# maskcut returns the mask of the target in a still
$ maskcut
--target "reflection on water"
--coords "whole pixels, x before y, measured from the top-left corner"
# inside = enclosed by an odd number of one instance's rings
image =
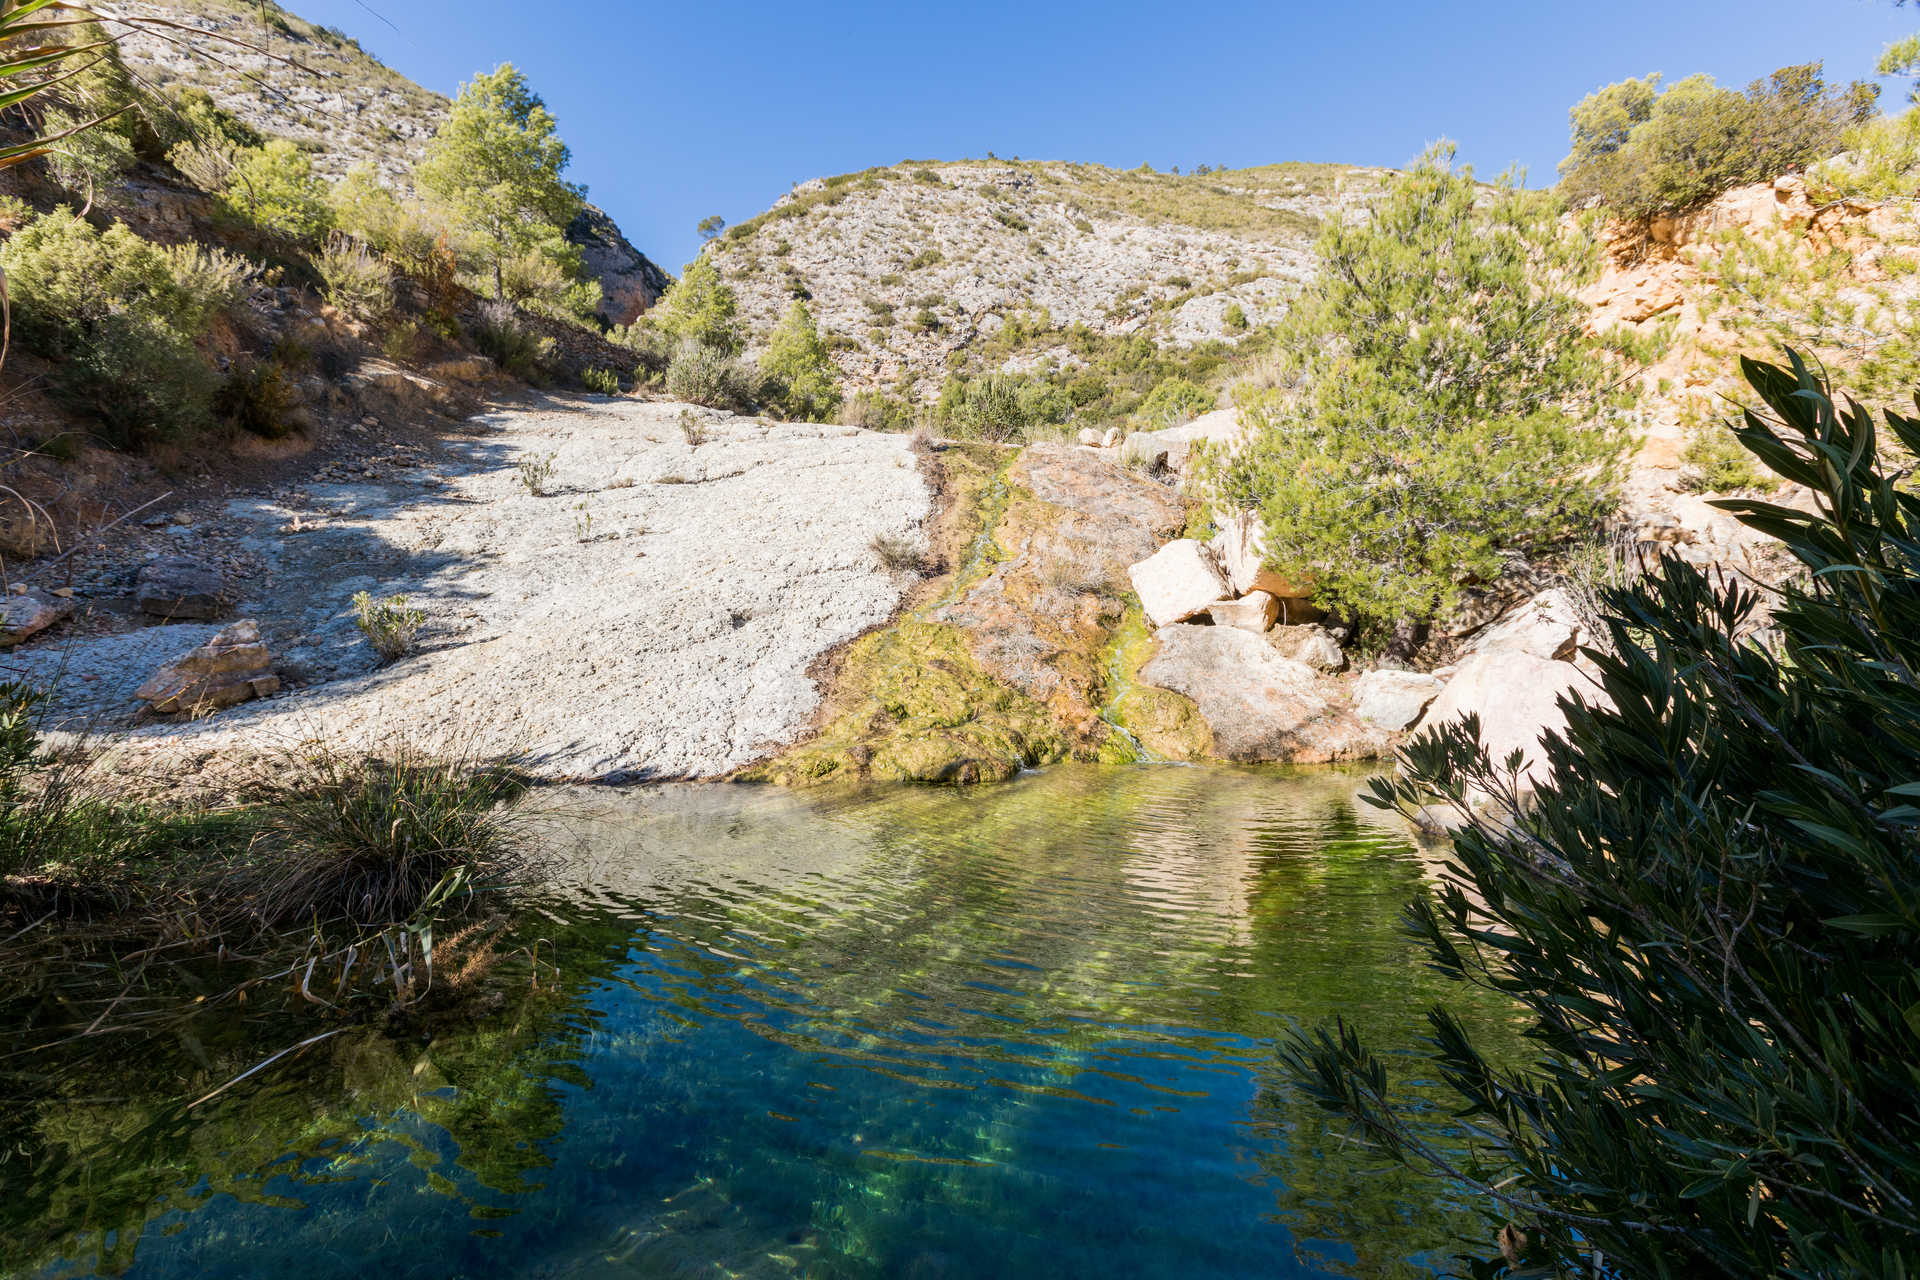
[[[191,1114],[177,1102],[286,1028],[233,1016],[137,1063],[50,1079],[9,1128],[0,1256],[34,1274],[164,1276],[1246,1276],[1419,1273],[1480,1224],[1440,1188],[1377,1169],[1291,1094],[1272,1064],[1271,1040],[1285,1019],[1347,1014],[1381,1043],[1411,1046],[1437,987],[1396,923],[1423,870],[1396,830],[1354,800],[1358,776],[1164,768],[1053,771],[982,791],[877,790],[823,797],[724,786],[581,796],[561,823],[571,856],[564,884],[526,929],[560,963],[563,985],[482,1025],[431,1038],[357,1030]],[[1511,1015],[1483,1005],[1485,1026]]]

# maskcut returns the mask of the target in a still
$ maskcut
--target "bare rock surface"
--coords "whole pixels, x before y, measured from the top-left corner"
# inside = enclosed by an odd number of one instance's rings
[[[1311,583],[1290,581],[1266,566],[1268,542],[1264,524],[1257,513],[1241,512],[1226,517],[1219,532],[1210,544],[1235,594],[1244,595],[1261,590],[1283,600],[1301,600],[1311,593]]]
[[[205,620],[217,617],[222,610],[223,576],[211,566],[183,556],[166,556],[152,561],[140,570],[135,587],[135,601],[145,613],[164,619],[175,620],[193,619]]]
[[[417,466],[229,500],[212,518],[196,520],[192,540],[256,557],[264,568],[241,584],[236,609],[256,620],[291,691],[202,723],[140,728],[128,742],[152,750],[262,747],[315,735],[350,746],[402,736],[432,748],[525,752],[532,771],[547,777],[632,778],[717,775],[749,762],[802,733],[821,696],[808,669],[820,654],[886,620],[900,604],[908,580],[877,568],[870,544],[877,535],[918,538],[933,501],[905,438],[837,426],[776,424],[691,408],[707,425],[707,443],[687,445],[677,404],[534,398],[484,414]],[[53,719],[69,727],[122,728],[139,705],[132,695],[158,664],[208,640],[218,628],[171,625],[35,647],[9,657],[9,666],[54,689]],[[403,593],[430,618],[416,653],[384,668],[352,622],[350,598],[363,589],[378,598]],[[535,496],[519,477],[522,462],[551,467],[545,496]]]
[[[1403,670],[1377,670],[1363,674],[1355,683],[1353,698],[1359,719],[1375,727],[1393,732],[1403,731],[1418,721],[1427,707],[1443,690],[1442,682],[1432,675]]]
[[[1156,631],[1157,653],[1140,671],[1142,681],[1191,698],[1212,730],[1215,755],[1226,760],[1313,763],[1378,757],[1388,750],[1390,735],[1362,724],[1351,712],[1339,684],[1301,663],[1282,656],[1260,636],[1233,627],[1170,625]]]
[[[207,641],[167,663],[136,691],[135,696],[148,702],[155,712],[164,714],[185,712],[199,714],[232,706],[277,692],[281,683],[271,668],[271,652],[261,640],[258,624],[251,620],[241,620],[221,630]]]
[[[1476,636],[1468,647],[1469,654],[1523,653],[1539,659],[1569,661],[1575,656],[1582,634],[1580,620],[1571,600],[1562,589],[1553,588],[1537,594]]]
[[[1203,614],[1228,594],[1227,583],[1204,543],[1184,538],[1171,541],[1147,558],[1129,567],[1128,575],[1151,624],[1159,628]]]
[[[10,647],[30,639],[71,615],[74,609],[72,601],[35,590],[0,595],[0,648]]]
[[[1541,742],[1549,734],[1565,731],[1566,717],[1558,704],[1562,695],[1576,695],[1588,703],[1604,703],[1605,692],[1575,664],[1538,657],[1522,651],[1478,653],[1462,663],[1416,727],[1418,731],[1444,726],[1473,713],[1480,718],[1480,739],[1497,768],[1516,750],[1522,753],[1520,785],[1523,793],[1548,781]]]
[[[994,535],[1003,559],[958,598],[932,612],[932,620],[965,628],[973,652],[994,676],[1049,707],[1066,727],[1074,728],[1094,718],[1104,684],[1099,655],[1120,612],[1115,587],[1125,582],[1129,564],[1153,554],[1162,539],[1178,529],[1185,516],[1172,492],[1088,450],[1037,443],[1026,448],[1008,470],[1007,482],[1013,495]]]

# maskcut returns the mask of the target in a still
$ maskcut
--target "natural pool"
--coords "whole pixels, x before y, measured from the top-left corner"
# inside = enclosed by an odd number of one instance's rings
[[[1435,978],[1397,927],[1400,909],[1431,871],[1396,822],[1358,802],[1361,774],[1145,767],[1059,769],[973,792],[896,789],[818,796],[718,785],[591,795],[561,808],[566,880],[521,930],[542,957],[540,990],[516,977],[499,1012],[431,1032],[354,1029],[287,1059],[199,1107],[184,1104],[290,1039],[292,1020],[241,1008],[82,1074],[51,1074],[0,1123],[0,1269],[10,1274],[235,1277],[701,1276],[1242,1276],[1423,1274],[1492,1230],[1444,1187],[1380,1168],[1288,1088],[1270,1047],[1285,1020],[1347,1015],[1383,1047],[1413,1047],[1426,1006],[1443,994],[1484,1030],[1512,1016]]]

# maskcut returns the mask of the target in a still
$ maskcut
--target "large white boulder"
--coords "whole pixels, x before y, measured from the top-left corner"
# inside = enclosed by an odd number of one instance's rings
[[[1363,722],[1388,731],[1399,732],[1418,721],[1423,712],[1443,690],[1443,682],[1429,674],[1399,670],[1375,670],[1362,675],[1355,683],[1353,697],[1357,714]]]
[[[1554,588],[1541,592],[1482,631],[1468,646],[1469,654],[1523,653],[1540,659],[1570,661],[1575,657],[1583,633],[1580,619],[1569,597],[1560,589]]]
[[[1359,722],[1348,707],[1337,681],[1279,654],[1265,638],[1233,627],[1167,626],[1155,632],[1156,654],[1139,671],[1142,682],[1181,694],[1193,702],[1212,731],[1214,755],[1228,760],[1306,763],[1377,758],[1390,744],[1386,735]]]
[[[1176,473],[1185,473],[1192,456],[1194,444],[1202,442],[1212,445],[1229,447],[1244,434],[1236,409],[1223,409],[1210,412],[1179,426],[1158,430],[1133,432],[1127,436],[1122,446],[1122,461],[1152,469],[1163,469]]]
[[[1229,595],[1225,580],[1205,545],[1193,539],[1178,539],[1164,546],[1149,558],[1131,566],[1127,574],[1149,620],[1156,628],[1183,621],[1208,610],[1216,602]]]
[[[1543,658],[1519,650],[1475,654],[1462,662],[1416,727],[1419,733],[1456,722],[1470,714],[1479,715],[1481,740],[1496,767],[1503,769],[1506,758],[1517,749],[1521,754],[1520,791],[1524,796],[1550,781],[1541,747],[1544,737],[1565,731],[1566,717],[1558,704],[1562,695],[1576,695],[1589,704],[1607,704],[1605,692],[1575,664]],[[1484,793],[1472,798],[1486,800]]]
[[[1268,550],[1268,538],[1258,513],[1242,512],[1226,518],[1211,545],[1235,595],[1246,595],[1255,591],[1264,591],[1280,599],[1303,599],[1311,593],[1313,583],[1306,581],[1292,581],[1266,567],[1265,560]]]

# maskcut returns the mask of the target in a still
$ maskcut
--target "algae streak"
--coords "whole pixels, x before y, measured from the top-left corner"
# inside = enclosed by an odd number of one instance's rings
[[[1064,759],[1121,762],[1139,758],[1131,728],[1146,751],[1161,758],[1201,759],[1212,739],[1191,703],[1175,694],[1137,686],[1132,679],[1151,646],[1138,622],[1134,642],[1115,650],[1130,604],[1126,567],[1149,556],[1188,519],[1178,496],[1088,450],[1041,444],[1010,455],[971,446],[945,446],[938,456],[948,506],[935,536],[951,573],[923,585],[920,604],[903,622],[861,639],[842,656],[816,738],[739,776],[794,785],[845,777],[960,784],[1005,779],[1019,770]]]
[[[1107,666],[1112,694],[1101,714],[1151,758],[1193,762],[1210,758],[1213,748],[1212,731],[1191,700],[1177,693],[1139,682],[1138,673],[1155,652],[1155,641],[1137,604],[1131,607],[1114,637]],[[1125,763],[1126,757],[1115,750],[1102,759]]]
[[[867,778],[886,781],[957,784],[1005,780],[1022,768],[1057,762],[1067,756],[1070,745],[1043,706],[994,680],[979,667],[960,628],[938,623],[910,620],[858,640],[845,656],[837,692],[844,708],[809,742],[740,776],[745,780],[801,785],[837,779]]]

